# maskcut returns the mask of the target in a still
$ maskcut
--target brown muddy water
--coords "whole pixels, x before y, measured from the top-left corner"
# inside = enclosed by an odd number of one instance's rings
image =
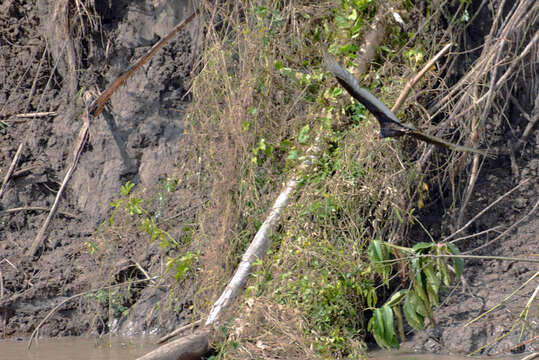
[[[18,341],[8,340],[0,341],[0,360],[133,360],[147,353],[157,347],[155,343],[156,338],[130,338],[108,337],[101,338],[69,337],[64,338],[44,339],[34,342],[30,350],[27,350],[27,341]],[[487,359],[483,357],[470,357],[446,355],[420,354],[403,351],[376,351],[368,354],[368,360],[442,360]],[[489,360],[515,360],[524,358],[527,354],[509,356],[488,357]]]
[[[155,342],[155,338],[129,338],[107,337],[101,338],[69,337],[64,338],[42,339],[38,341],[34,341],[30,350],[27,350],[27,341],[9,341],[11,340],[0,341],[0,360],[113,360],[129,360],[137,358],[156,348]]]

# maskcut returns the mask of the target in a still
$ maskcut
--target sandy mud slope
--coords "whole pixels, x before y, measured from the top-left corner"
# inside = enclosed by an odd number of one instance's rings
[[[156,243],[152,244],[146,239],[126,236],[99,258],[85,251],[85,242],[91,239],[99,225],[109,216],[110,202],[120,196],[120,186],[128,180],[137,184],[137,189],[151,192],[181,159],[179,140],[183,132],[183,109],[190,98],[186,91],[195,57],[192,47],[193,27],[180,33],[123,87],[114,95],[104,113],[90,124],[89,138],[37,257],[29,256],[28,250],[45,219],[72,159],[81,122],[82,103],[81,94],[87,91],[100,92],[131,65],[157,41],[193,12],[187,1],[95,1],[95,8],[75,8],[64,1],[6,0],[0,6],[0,157],[0,171],[3,179],[19,146],[23,144],[22,155],[0,201],[0,247],[3,288],[0,309],[3,326],[0,331],[3,337],[27,336],[50,309],[68,297],[101,285],[113,285],[128,276],[145,278],[135,263],[152,275],[163,266],[156,262],[162,251]],[[113,329],[125,333],[172,328],[186,315],[190,291],[185,289],[184,302],[171,307],[157,306],[169,286],[151,287],[141,284],[123,294],[117,305],[130,306],[136,303],[138,307],[120,322],[118,316],[108,316],[106,308],[113,303],[111,293],[105,295],[98,310],[88,304],[97,303],[94,298],[84,298],[64,304],[41,329],[40,336],[75,335],[88,331]],[[169,201],[163,211],[163,216],[188,213],[189,203],[180,196]],[[71,38],[67,40],[61,26],[67,15],[72,22]],[[55,112],[45,117],[19,118],[15,115],[36,112]],[[183,218],[177,216],[168,232],[177,236]],[[118,276],[111,279],[95,278],[105,267]]]

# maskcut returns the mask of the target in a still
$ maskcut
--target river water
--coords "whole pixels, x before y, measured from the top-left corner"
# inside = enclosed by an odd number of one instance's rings
[[[155,338],[131,338],[133,339],[114,337],[93,338],[75,337],[67,337],[63,338],[42,339],[34,341],[30,350],[27,350],[27,341],[0,341],[0,360],[129,360],[137,358],[156,348],[155,342]]]
[[[64,338],[42,339],[34,342],[30,350],[27,350],[27,341],[14,341],[10,340],[0,341],[0,360],[133,360],[147,353],[157,347],[155,343],[156,338],[130,338],[108,337],[99,338],[68,337]],[[443,355],[421,354],[402,351],[376,351],[369,354],[369,359],[376,360],[441,360],[488,359],[480,357],[449,356]],[[526,354],[509,356],[489,357],[488,360],[515,360],[524,358]]]

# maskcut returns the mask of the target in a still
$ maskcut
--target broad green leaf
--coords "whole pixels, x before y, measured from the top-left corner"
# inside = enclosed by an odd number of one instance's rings
[[[391,265],[383,263],[380,261],[389,260],[389,256],[387,252],[383,243],[378,240],[371,240],[368,250],[368,255],[376,270],[382,277],[386,278],[390,274],[391,270]]]
[[[375,310],[373,314],[373,317],[369,323],[369,326],[378,345],[385,348],[398,347],[399,345],[395,335],[394,327],[393,314],[392,309],[388,306],[384,305],[384,306]]]
[[[421,330],[425,328],[424,321],[424,317],[420,314],[417,313],[412,303],[412,300],[415,295],[413,292],[409,292],[405,299],[403,307],[404,314],[408,323],[412,328]]]
[[[400,305],[397,305],[393,307],[394,314],[397,321],[397,325],[399,336],[402,343],[406,340],[405,337],[403,321],[403,317]]]
[[[427,281],[427,285],[426,289],[429,300],[429,302],[437,307],[439,304],[439,295],[438,297],[441,281],[434,271],[434,267],[432,263],[430,263],[424,268],[424,272],[426,276]]]
[[[450,277],[447,265],[446,259],[442,257],[438,257],[437,260],[438,270],[440,274],[441,279],[445,286],[449,286],[450,284]],[[442,255],[442,252],[440,248],[439,249],[438,247],[437,252],[438,255]]]
[[[376,252],[376,255],[377,261],[381,261],[384,260],[383,250],[380,241],[376,240],[373,240],[373,245]]]
[[[384,334],[384,329],[382,317],[382,313],[380,307],[374,311],[373,316],[369,322],[369,328],[374,336],[375,340],[379,346],[385,348],[389,348],[389,344],[385,341]]]
[[[378,329],[378,333],[381,337],[385,339],[385,329],[383,317],[383,313],[382,308],[377,308],[374,313],[375,317],[374,326]]]
[[[430,263],[424,268],[424,272],[426,276],[427,281],[427,285],[431,285],[436,292],[438,294],[439,290],[441,284],[441,280],[439,279],[434,271],[434,267],[433,267],[432,263]]]
[[[454,256],[453,261],[455,268],[456,273],[456,277],[459,278],[463,272],[464,268],[464,263],[461,257],[455,257]],[[447,243],[448,248],[452,255],[459,255],[461,254],[458,248],[452,243]]]
[[[407,291],[408,290],[402,289],[404,290],[401,290],[392,295],[390,299],[387,301],[385,305],[389,306],[393,306],[400,302],[402,298],[406,295]]]
[[[398,348],[399,344],[396,338],[394,323],[394,319],[393,312],[392,308],[384,304],[381,309],[382,309],[384,328],[384,336],[385,340],[390,346],[394,348]]]
[[[415,278],[415,283],[419,285],[419,286],[423,288],[424,287],[424,283],[422,273],[422,263],[421,258],[416,257],[412,259],[411,264],[412,269],[414,278]]]
[[[438,290],[437,292],[435,289],[431,286],[433,285],[428,284],[427,287],[427,293],[429,300],[430,303],[437,307],[439,306]]]
[[[367,251],[369,259],[372,263],[376,263],[376,262],[380,261],[380,260],[377,253],[375,244],[376,240],[372,240],[370,243],[368,248]]]
[[[424,298],[415,291],[416,290],[414,287],[414,291],[409,291],[410,297],[410,302],[416,312],[424,317],[432,318],[431,309],[430,307],[428,298],[426,294],[422,288]]]
[[[372,308],[372,307],[376,306],[377,302],[377,298],[376,289],[375,291],[372,287],[369,291],[368,289],[367,298],[367,305]]]
[[[418,243],[413,246],[413,250],[417,252],[417,253],[421,253],[421,250],[429,249],[432,248],[433,244],[431,243],[422,242]]]

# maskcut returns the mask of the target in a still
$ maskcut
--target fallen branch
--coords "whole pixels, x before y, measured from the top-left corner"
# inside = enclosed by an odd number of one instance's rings
[[[126,72],[115,80],[90,107],[90,114],[95,117],[100,114],[108,100],[117,89],[124,83],[150,59],[160,49],[175,35],[194,19],[200,12],[197,8],[194,13],[177,26],[165,37],[153,46],[148,53]]]
[[[520,360],[531,360],[539,358],[539,352],[535,352],[531,354],[526,356]],[[534,340],[538,337],[536,337],[532,340]]]
[[[136,360],[200,360],[209,350],[209,341],[210,331],[206,329],[203,329],[195,333],[163,345],[141,357]]]
[[[430,60],[427,63],[417,75],[409,81],[407,83],[398,98],[391,110],[395,112],[401,107],[413,87],[425,74],[450,48],[453,45],[450,43],[446,45]]]
[[[69,180],[71,177],[78,163],[79,158],[83,148],[86,143],[89,125],[89,115],[87,110],[87,114],[82,117],[83,121],[83,125],[79,131],[78,142],[73,154],[73,161],[65,176],[60,188],[57,192],[55,200],[46,219],[34,240],[29,250],[30,256],[35,256],[39,247],[42,242],[49,224],[55,214],[61,197]]]
[[[259,229],[247,250],[244,254],[240,263],[234,275],[219,298],[214,304],[210,312],[205,325],[210,326],[214,325],[217,321],[222,312],[244,287],[249,276],[252,264],[258,259],[263,256],[269,244],[270,237],[280,217],[281,212],[287,205],[291,194],[297,187],[300,179],[294,178],[288,181],[284,189],[277,198],[273,205],[267,218]]]

